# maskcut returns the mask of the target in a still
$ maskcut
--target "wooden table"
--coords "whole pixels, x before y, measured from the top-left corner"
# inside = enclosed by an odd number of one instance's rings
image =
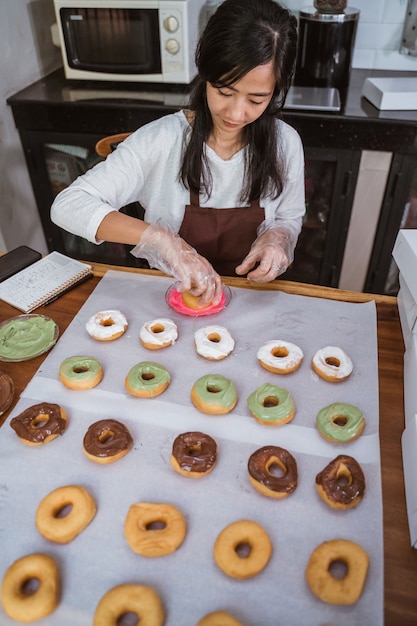
[[[401,437],[404,427],[403,382],[403,361],[404,347],[398,313],[396,298],[377,295],[371,295],[278,280],[263,286],[251,283],[242,278],[226,278],[224,282],[234,287],[279,290],[295,294],[353,302],[376,300],[378,323],[379,389],[380,415],[380,435],[384,520],[385,616],[385,626],[415,626],[417,622],[417,551],[410,547],[410,543],[405,503],[401,445]],[[58,325],[61,335],[91,293],[107,269],[122,269],[126,271],[158,275],[160,272],[139,270],[96,264],[94,268],[94,277],[75,288],[48,306],[36,311],[51,316]],[[1,419],[3,423],[18,400],[21,393],[46,357],[42,356],[23,363],[1,363],[0,368],[14,379],[16,393],[13,405]],[[0,301],[0,322],[19,313],[13,308]]]

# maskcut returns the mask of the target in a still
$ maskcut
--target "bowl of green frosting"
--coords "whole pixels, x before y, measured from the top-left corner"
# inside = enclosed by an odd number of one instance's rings
[[[10,318],[4,321],[0,324],[0,361],[25,361],[36,357],[50,350],[55,344],[59,335],[59,329],[56,323],[50,318],[46,316],[38,314],[26,314]]]

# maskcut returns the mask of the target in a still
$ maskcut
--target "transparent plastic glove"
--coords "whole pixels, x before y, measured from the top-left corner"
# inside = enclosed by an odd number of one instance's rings
[[[261,226],[257,238],[251,246],[251,250],[239,266],[235,270],[237,274],[247,274],[247,279],[257,282],[267,282],[271,281],[281,274],[284,273],[293,260],[296,239],[289,230],[283,227],[275,227],[266,229]],[[249,271],[257,264],[255,263],[260,263],[253,271]]]
[[[201,256],[167,225],[160,222],[150,224],[144,232],[139,243],[131,252],[135,257],[146,259],[152,268],[159,269],[165,273],[174,277],[177,281],[176,287],[180,292],[189,291],[192,295],[200,296],[202,306],[211,302],[216,305],[220,301],[222,293],[221,279],[207,260]]]

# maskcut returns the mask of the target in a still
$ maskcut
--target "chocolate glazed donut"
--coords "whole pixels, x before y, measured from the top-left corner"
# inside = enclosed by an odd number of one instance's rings
[[[129,451],[133,444],[133,440],[129,431],[125,425],[118,421],[113,419],[104,419],[93,423],[88,429],[85,435],[83,442],[84,451],[90,459],[100,463],[110,463],[122,457]]]
[[[14,385],[13,381],[10,376],[0,370],[0,416],[7,411],[11,404],[13,400],[14,396]]]
[[[316,487],[320,495],[327,504],[333,508],[345,509],[355,507],[361,500],[365,490],[365,479],[364,474],[359,464],[353,457],[346,455],[339,455],[324,468],[316,477]]]
[[[65,411],[57,404],[41,403],[30,407],[11,420],[10,425],[15,431],[19,438],[30,445],[36,445],[44,443],[63,433],[67,426],[67,419]]]
[[[217,445],[214,439],[208,435],[201,432],[187,432],[177,436],[173,443],[171,462],[176,470],[183,474],[196,477],[203,476],[212,470],[216,462],[217,454]]]
[[[293,493],[297,486],[298,478],[298,472],[296,460],[289,451],[277,446],[264,446],[253,453],[249,458],[248,465],[249,478],[254,487],[261,493],[270,497],[281,498],[285,497]],[[273,472],[273,466],[279,467],[281,471],[281,475]]]

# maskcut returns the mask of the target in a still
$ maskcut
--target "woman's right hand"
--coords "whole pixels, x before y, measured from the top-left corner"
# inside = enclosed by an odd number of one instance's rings
[[[200,255],[167,225],[160,222],[148,225],[142,235],[139,243],[131,252],[135,257],[146,259],[151,267],[159,269],[168,275],[172,275],[178,282],[175,287],[181,292],[188,291],[193,295],[200,297],[202,306],[211,302],[215,305],[220,302],[222,291],[221,279],[207,260]]]

